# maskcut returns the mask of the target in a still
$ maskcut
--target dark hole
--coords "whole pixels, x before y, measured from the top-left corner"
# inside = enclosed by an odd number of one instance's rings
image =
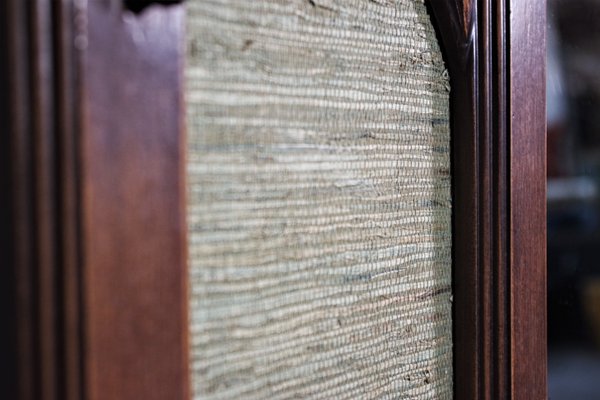
[[[179,3],[183,0],[123,0],[125,8],[137,14],[144,10],[148,6],[153,4],[170,5],[174,5]]]

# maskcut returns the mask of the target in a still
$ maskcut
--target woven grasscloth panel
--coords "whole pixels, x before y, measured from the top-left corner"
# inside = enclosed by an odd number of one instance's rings
[[[187,2],[188,52],[186,79],[188,142],[189,230],[192,378],[194,399],[384,398],[391,399],[451,399],[452,393],[451,280],[451,205],[449,163],[448,78],[425,4],[418,0],[193,0]]]

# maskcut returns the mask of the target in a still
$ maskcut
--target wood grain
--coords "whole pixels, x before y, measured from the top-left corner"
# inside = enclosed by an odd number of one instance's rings
[[[0,66],[1,117],[9,135],[0,136],[0,186],[11,194],[0,199],[0,250],[8,267],[1,270],[1,318],[8,322],[0,349],[3,362],[0,386],[9,398],[21,399],[157,399],[188,398],[184,206],[182,98],[183,7],[148,6],[137,15],[123,9],[123,2],[107,0],[85,1],[8,0],[0,3],[0,54],[7,61]],[[541,0],[430,0],[450,71],[452,89],[454,206],[454,297],[455,399],[546,399],[544,56],[545,3]]]
[[[511,360],[512,398],[517,400],[546,399],[546,361],[547,357],[546,330],[546,198],[545,179],[546,175],[545,66],[545,25],[546,3],[541,0],[523,2],[511,1],[510,20],[510,133],[510,193],[511,215],[510,223],[511,299]]]
[[[82,144],[82,203],[84,244],[83,255],[85,322],[85,363],[87,399],[183,399],[187,397],[187,325],[184,246],[182,119],[182,82],[183,8],[151,6],[138,16],[107,0],[88,2],[88,32],[83,69],[85,80],[83,99],[85,105]]]
[[[452,128],[454,229],[454,345],[455,397],[459,399],[545,399],[546,344],[545,315],[545,201],[544,50],[543,40],[544,11],[540,1],[522,3],[512,0],[497,1],[484,0],[467,2],[434,0],[431,4],[444,47],[451,80],[451,112],[454,119]]]

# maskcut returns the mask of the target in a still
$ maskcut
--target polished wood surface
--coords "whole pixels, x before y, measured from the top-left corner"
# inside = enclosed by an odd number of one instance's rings
[[[506,0],[453,1],[433,0],[431,4],[444,48],[451,79],[451,114],[453,118],[453,141],[454,317],[455,397],[459,399],[546,399],[545,252],[545,110],[544,40],[545,6],[543,1],[521,2]]]
[[[182,9],[161,6],[153,10],[152,5],[137,16],[115,1],[98,1],[8,0],[0,4],[0,53],[5,61],[1,67],[1,121],[8,134],[0,136],[0,182],[4,194],[0,201],[1,297],[0,317],[5,321],[0,349],[1,364],[0,390],[2,397],[21,400],[74,399],[187,398],[187,337],[182,166],[183,160],[181,77],[183,34]]]
[[[188,399],[187,340],[187,297],[185,259],[183,83],[182,79],[184,6],[151,5],[130,12],[117,0],[71,1],[36,0],[32,1],[8,0],[0,3],[0,51],[7,61],[1,65],[0,117],[9,134],[0,138],[0,184],[11,194],[0,198],[0,249],[9,268],[1,269],[0,317],[8,323],[0,347],[2,359],[1,389],[13,399]],[[545,260],[545,207],[544,2],[540,0],[430,0],[450,72],[452,90],[454,231],[454,311],[455,399],[546,399]]]
[[[183,29],[183,9],[179,6],[152,6],[136,15],[111,1],[88,1],[87,39],[83,64],[83,110],[81,188],[82,192],[83,284],[86,398],[92,400],[117,399],[187,399],[187,306],[184,247],[186,230],[184,216],[182,95]]]
[[[510,255],[511,355],[512,398],[522,400],[547,398],[545,389],[547,377],[546,366],[547,355],[546,334],[546,170],[545,68],[546,54],[545,39],[546,23],[545,19],[546,7],[545,0],[523,2],[515,1],[511,3],[509,42],[510,54],[510,101],[509,128],[511,133],[510,144]]]
[[[59,167],[57,171],[57,196],[61,199],[56,210],[61,228],[59,232],[60,240],[57,250],[60,272],[56,279],[57,290],[60,295],[58,306],[61,329],[57,342],[57,346],[63,358],[61,363],[62,389],[60,399],[77,400],[84,397],[83,344],[83,335],[84,305],[82,301],[82,247],[80,186],[81,174],[80,142],[81,122],[81,58],[83,49],[77,42],[83,33],[84,26],[77,26],[76,22],[83,19],[86,11],[81,2],[76,3],[63,1],[53,3],[55,63],[56,109],[56,160]]]
[[[480,215],[481,211],[480,184],[486,184],[480,171],[480,136],[486,132],[480,132],[479,99],[478,62],[477,9],[473,6],[469,7],[472,14],[466,17],[461,8],[464,2],[439,0],[431,2],[435,19],[434,24],[439,28],[442,47],[450,73],[451,93],[451,120],[453,199],[453,293],[454,388],[456,398],[473,399],[483,398],[483,380],[486,375],[482,356],[484,337],[482,331],[483,327],[481,278],[482,262],[480,256],[482,249]]]
[[[2,124],[6,134],[1,136],[4,167],[1,171],[3,192],[2,249],[2,267],[3,302],[3,317],[9,318],[3,327],[7,340],[2,342],[2,362],[10,361],[4,366],[2,392],[7,398],[30,399],[66,399],[66,382],[78,375],[68,373],[64,365],[66,348],[77,342],[64,343],[60,340],[65,331],[62,286],[57,283],[62,275],[63,245],[72,246],[64,242],[64,229],[58,209],[63,206],[65,200],[60,191],[60,172],[65,168],[57,151],[62,145],[57,115],[62,112],[63,106],[58,100],[62,88],[56,84],[55,77],[63,72],[57,60],[57,45],[53,39],[63,32],[63,26],[54,23],[59,4],[47,0],[17,1],[3,1],[0,16],[3,33],[0,49],[3,61]]]
[[[35,292],[33,285],[33,252],[32,248],[33,226],[33,198],[31,185],[32,175],[32,161],[29,153],[32,147],[31,130],[27,112],[30,103],[29,86],[27,47],[29,37],[26,6],[16,1],[1,2],[0,23],[2,47],[0,49],[6,62],[1,63],[2,73],[1,80],[3,88],[1,98],[2,125],[8,134],[0,135],[2,156],[0,159],[3,165],[0,171],[4,196],[0,196],[2,217],[2,239],[0,243],[3,261],[8,268],[0,268],[2,291],[3,339],[0,343],[2,352],[2,373],[0,379],[2,391],[12,397],[25,400],[34,399],[34,389],[37,385],[35,368],[36,358],[35,346],[37,333],[34,328],[35,318],[34,312]]]

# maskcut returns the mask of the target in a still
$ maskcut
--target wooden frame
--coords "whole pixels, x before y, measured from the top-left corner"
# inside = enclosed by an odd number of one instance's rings
[[[6,367],[0,379],[1,389],[19,399],[156,399],[188,397],[185,261],[183,116],[182,81],[184,5],[153,6],[139,14],[124,11],[120,0],[7,1],[1,4],[0,53],[10,62],[0,65],[1,117],[9,134],[2,138],[0,184],[12,194],[0,200],[0,250],[10,267],[2,270],[2,319],[17,322],[7,327],[0,349]],[[545,262],[545,2],[541,0],[429,0],[451,75],[453,134],[455,399],[546,399]]]
[[[459,399],[546,399],[546,205],[545,190],[546,168],[545,123],[545,1],[490,0],[458,1],[432,0],[431,4],[437,21],[450,72],[452,90],[453,144],[454,291],[455,397]]]

